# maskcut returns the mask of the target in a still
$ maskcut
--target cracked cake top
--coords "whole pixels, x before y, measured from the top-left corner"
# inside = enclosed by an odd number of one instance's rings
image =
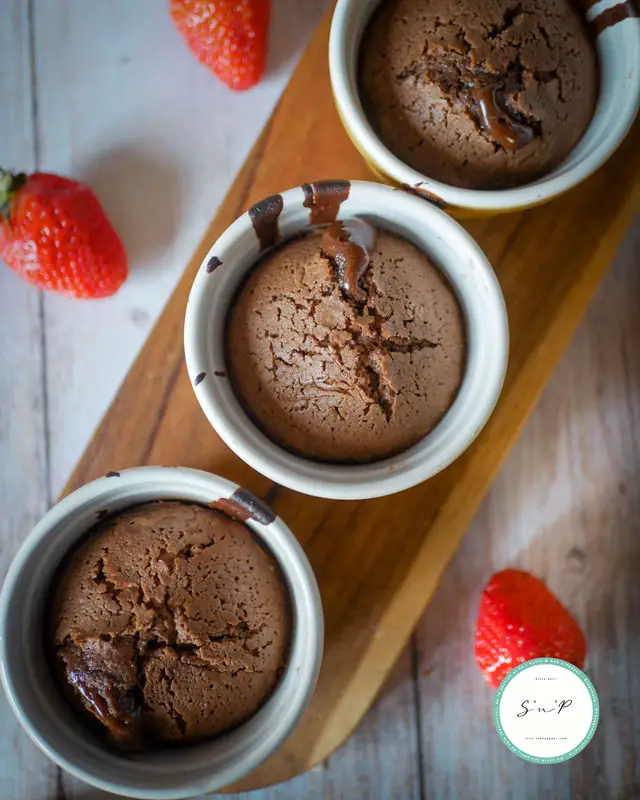
[[[320,229],[316,229],[273,250],[253,269],[231,308],[227,322],[227,367],[232,385],[246,411],[273,441],[294,452],[325,462],[368,462],[406,450],[430,432],[450,407],[461,384],[465,363],[465,329],[461,309],[448,283],[424,252],[403,238],[374,228],[357,219]]]
[[[360,50],[359,79],[361,98],[370,122],[386,146],[405,163],[429,177],[460,187],[484,189],[505,188],[533,181],[553,169],[566,158],[582,136],[594,112],[598,87],[596,54],[584,20],[567,0],[383,0],[365,31]]]
[[[218,511],[193,504],[167,501],[134,506],[95,526],[61,571],[54,587],[50,620],[54,667],[70,701],[107,728],[112,742],[124,748],[140,748],[156,742],[192,741],[210,737],[239,725],[255,713],[272,693],[286,663],[291,634],[288,594],[277,564],[246,527]]]

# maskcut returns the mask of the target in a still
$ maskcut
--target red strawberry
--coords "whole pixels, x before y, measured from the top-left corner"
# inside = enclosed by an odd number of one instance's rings
[[[508,569],[494,575],[483,590],[478,616],[475,643],[475,653],[476,661],[489,683],[496,689],[510,670],[522,662],[541,657],[552,657],[562,659],[582,668],[586,653],[586,641],[577,623],[570,614],[550,592],[540,579],[524,571]]]
[[[170,13],[175,25],[197,58],[233,90],[246,90],[257,84],[263,75],[266,60],[267,38],[270,15],[270,0],[170,0]]]
[[[0,169],[0,256],[11,269],[30,282],[41,288],[57,291],[76,298],[100,298],[114,294],[127,278],[127,259],[123,245],[104,213],[96,197],[90,189],[77,182],[51,174],[15,175]]]

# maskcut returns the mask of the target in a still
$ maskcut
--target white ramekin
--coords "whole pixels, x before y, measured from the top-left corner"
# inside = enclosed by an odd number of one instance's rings
[[[257,471],[284,486],[310,495],[338,499],[363,499],[392,494],[424,481],[452,463],[475,439],[492,412],[503,384],[508,352],[508,327],[504,301],[495,273],[477,244],[457,222],[434,206],[414,196],[382,184],[354,181],[350,183],[326,181],[315,184],[320,194],[331,198],[333,185],[344,183],[349,187],[347,199],[340,204],[339,219],[358,216],[409,239],[433,258],[453,287],[462,306],[467,327],[468,359],[462,386],[451,408],[435,429],[418,444],[397,456],[365,465],[342,465],[321,463],[292,454],[271,441],[248,417],[231,389],[225,363],[225,325],[228,308],[240,286],[260,256],[260,248],[251,220],[254,209],[279,209],[278,240],[285,240],[310,225],[309,186],[295,188],[261,202],[237,219],[212,246],[194,281],[187,306],[185,328],[186,365],[199,403],[217,433],[236,454]]]
[[[250,773],[282,744],[299,720],[312,695],[320,668],[323,640],[323,617],[318,587],[307,559],[290,529],[257,498],[225,479],[197,470],[167,467],[143,467],[112,474],[81,487],[53,507],[26,539],[12,563],[0,596],[0,664],[3,684],[12,707],[23,727],[40,748],[62,768],[100,789],[129,797],[165,800],[190,797],[224,787]],[[293,638],[288,666],[275,692],[255,716],[233,731],[207,742],[133,756],[117,754],[88,733],[64,699],[49,670],[44,647],[44,617],[52,577],[67,552],[106,511],[110,513],[145,501],[176,499],[206,504],[226,498],[240,510],[252,514],[246,523],[278,561],[289,588],[293,612]]]
[[[506,190],[472,190],[449,185],[433,179],[411,168],[389,151],[373,130],[363,110],[357,87],[357,59],[362,35],[374,9],[382,0],[338,0],[332,21],[329,49],[329,64],[332,87],[337,108],[347,133],[370,166],[386,180],[413,188],[443,207],[480,213],[496,213],[526,208],[545,202],[577,185],[598,169],[619,146],[635,119],[640,101],[640,19],[631,17],[605,28],[596,38],[600,86],[595,114],[585,134],[566,160],[549,174],[531,184]],[[602,13],[615,6],[621,7],[619,0],[602,0],[591,6],[586,16],[593,27]]]

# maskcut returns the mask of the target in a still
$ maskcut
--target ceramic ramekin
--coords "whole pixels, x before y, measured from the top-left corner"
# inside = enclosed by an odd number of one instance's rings
[[[365,182],[325,181],[296,188],[263,200],[235,221],[214,244],[197,273],[188,301],[185,326],[185,348],[188,371],[200,405],[220,437],[245,462],[275,482],[310,495],[338,499],[363,499],[392,494],[424,481],[452,463],[475,439],[493,410],[503,383],[508,353],[508,327],[504,301],[496,276],[480,248],[461,226],[446,214],[419,198],[386,185]],[[247,416],[231,388],[225,363],[225,325],[228,308],[244,279],[257,261],[264,245],[272,245],[306,229],[311,222],[320,223],[336,216],[341,219],[356,215],[406,238],[429,254],[447,277],[460,302],[466,322],[468,349],[467,365],[461,388],[449,411],[435,429],[414,447],[396,456],[370,464],[345,465],[321,463],[292,454],[271,441]]]
[[[504,190],[472,190],[448,185],[414,170],[391,153],[374,132],[362,108],[357,87],[357,62],[361,38],[372,13],[382,0],[338,0],[332,21],[329,49],[329,63],[332,87],[338,111],[348,135],[375,172],[385,180],[417,190],[430,200],[453,211],[480,214],[514,211],[546,202],[580,183],[599,168],[619,146],[635,119],[640,101],[640,19],[624,15],[632,13],[633,3],[622,3],[618,0],[602,0],[592,5],[587,13],[587,19],[597,37],[596,41],[600,78],[599,96],[594,116],[585,134],[566,160],[549,174],[531,184]],[[599,32],[606,22],[614,22]]]
[[[203,472],[184,468],[146,467],[112,473],[75,491],[51,509],[24,542],[11,565],[0,598],[0,663],[3,683],[14,712],[29,735],[60,767],[98,788],[129,797],[162,800],[191,797],[223,787],[247,775],[278,748],[297,724],[313,693],[321,661],[323,638],[322,606],[314,575],[303,551],[289,529],[264,503],[225,479]],[[211,741],[133,756],[117,754],[89,733],[62,697],[48,667],[44,649],[43,622],[51,579],[67,552],[103,514],[157,499],[175,499],[208,504],[222,499],[238,510],[254,533],[278,561],[289,588],[293,612],[293,638],[288,666],[275,692],[254,717],[236,729]]]

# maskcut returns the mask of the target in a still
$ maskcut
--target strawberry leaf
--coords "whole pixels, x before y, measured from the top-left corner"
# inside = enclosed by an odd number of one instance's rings
[[[10,220],[10,212],[13,199],[18,190],[27,183],[28,177],[27,173],[12,173],[8,171],[0,169],[0,216],[4,218],[8,225]]]

